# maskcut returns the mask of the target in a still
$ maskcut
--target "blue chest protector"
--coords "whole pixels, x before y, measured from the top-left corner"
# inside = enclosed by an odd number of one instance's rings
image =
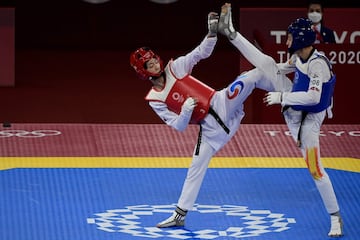
[[[315,113],[320,112],[328,108],[331,104],[332,96],[333,96],[336,79],[336,75],[334,74],[328,82],[322,84],[322,91],[320,101],[318,104],[310,106],[296,105],[291,106],[294,110],[301,111],[303,111]],[[293,87],[291,92],[304,91],[308,91],[310,80],[309,76],[296,69]],[[327,62],[328,62],[326,58],[324,58]],[[331,68],[329,64],[330,70],[331,72]]]

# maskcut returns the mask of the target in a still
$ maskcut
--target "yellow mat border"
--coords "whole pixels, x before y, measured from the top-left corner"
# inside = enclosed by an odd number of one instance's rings
[[[0,170],[4,170],[18,168],[188,168],[191,161],[191,157],[0,157]],[[306,168],[305,161],[301,158],[279,157],[214,157],[211,161],[209,167],[212,168]],[[360,172],[360,159],[352,158],[322,158],[322,160],[324,167],[340,170],[355,172]]]

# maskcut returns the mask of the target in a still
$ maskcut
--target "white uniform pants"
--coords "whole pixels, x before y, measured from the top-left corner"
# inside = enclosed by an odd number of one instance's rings
[[[323,166],[321,161],[320,150],[320,145],[319,141],[320,135],[320,130],[321,126],[326,114],[326,110],[319,113],[309,113],[305,119],[302,124],[300,137],[301,143],[301,151],[305,161],[306,161],[309,171],[312,176],[316,186],[321,196],[323,202],[326,209],[329,214],[339,211],[339,208],[336,196],[330,179]],[[290,132],[296,142],[301,122],[301,112],[290,108],[284,112],[284,117],[290,131]]]
[[[200,145],[199,154],[195,155],[196,148],[194,149],[194,153],[191,165],[188,170],[187,174],[177,206],[184,210],[191,210],[195,202],[197,197],[207,169],[210,161],[212,157],[215,153],[215,150],[206,142],[202,142]]]

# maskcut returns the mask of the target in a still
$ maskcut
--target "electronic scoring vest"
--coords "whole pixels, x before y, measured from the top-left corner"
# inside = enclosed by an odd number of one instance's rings
[[[323,83],[322,88],[320,101],[318,104],[310,106],[298,105],[292,105],[291,107],[295,110],[299,111],[303,111],[315,113],[320,112],[326,109],[331,105],[332,97],[333,96],[336,79],[336,75],[334,73],[331,78],[328,82]],[[309,75],[302,73],[297,67],[296,70],[292,92],[303,91],[308,91],[310,80]],[[331,72],[331,68],[329,64],[330,70]],[[326,57],[324,59],[327,61]],[[319,56],[317,57],[321,57],[323,56]]]
[[[191,117],[190,123],[198,123],[205,118],[208,113],[210,106],[210,101],[215,92],[215,90],[201,82],[192,76],[188,75],[181,79],[177,79],[172,72],[170,68],[171,64],[168,64],[164,70],[166,75],[165,87],[160,91],[153,88],[149,91],[144,100],[151,101],[158,101],[166,103],[168,107],[168,109],[180,115],[182,105],[188,97],[194,97],[197,101],[197,105],[194,110]]]

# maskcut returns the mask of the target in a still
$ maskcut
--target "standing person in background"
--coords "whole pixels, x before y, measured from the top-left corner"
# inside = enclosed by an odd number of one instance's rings
[[[312,22],[313,23],[312,25],[313,29],[316,33],[316,38],[315,43],[336,43],[335,38],[334,31],[324,25],[324,21],[323,14],[324,10],[322,2],[318,0],[313,0],[315,1],[310,1],[308,4],[308,9],[307,13],[308,17]]]

